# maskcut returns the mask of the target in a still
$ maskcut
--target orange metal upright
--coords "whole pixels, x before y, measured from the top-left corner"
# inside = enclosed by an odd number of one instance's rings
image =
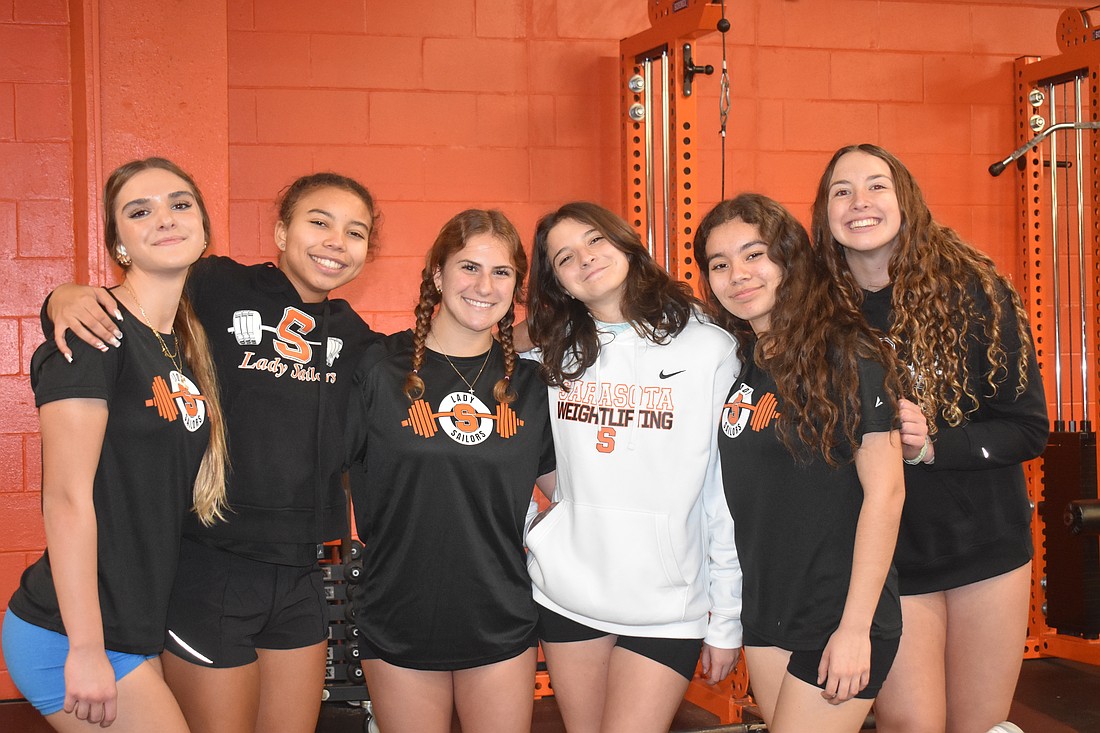
[[[699,213],[695,201],[698,114],[696,96],[687,94],[684,87],[685,49],[693,53],[695,39],[715,31],[722,16],[720,3],[703,0],[649,0],[650,28],[620,42],[620,63],[622,138],[624,169],[624,217],[640,234],[660,226],[669,235],[669,258],[666,267],[673,276],[690,284],[698,291],[691,252],[692,238]],[[645,61],[659,61],[663,59],[669,82],[667,119],[654,120],[655,115],[642,120],[631,119],[631,108],[644,103],[644,95],[651,91],[633,91],[630,86],[630,78],[643,76]],[[669,147],[669,169],[647,171],[645,142],[647,132]],[[647,190],[658,185],[669,194],[658,202],[666,208],[667,216],[658,221],[651,220],[646,207]],[[657,258],[664,261],[662,251]]]
[[[1028,310],[1052,415],[1056,415],[1054,380],[1064,367],[1080,368],[1057,343],[1057,319],[1063,311],[1072,318],[1069,301],[1057,297],[1058,266],[1051,261],[1052,244],[1059,234],[1058,216],[1075,217],[1067,201],[1059,205],[1050,176],[1062,168],[1061,176],[1077,176],[1073,162],[1062,161],[1049,144],[1039,144],[1027,151],[1018,168],[1019,250],[1024,266],[1024,282],[1020,291]],[[1046,109],[1032,90],[1046,90],[1081,79],[1081,123],[1100,120],[1098,81],[1100,74],[1100,28],[1091,28],[1085,11],[1070,9],[1060,15],[1057,32],[1061,54],[1050,58],[1020,57],[1014,67],[1017,146],[1030,142],[1045,122],[1031,120]],[[1097,382],[1099,363],[1096,344],[1100,341],[1100,272],[1098,268],[1100,241],[1100,130],[1085,131],[1081,165],[1083,206],[1078,214],[1086,245],[1077,265],[1086,285],[1077,302],[1087,315],[1080,329],[1088,344],[1079,355],[1084,373],[1091,372],[1092,384],[1072,404],[1088,407],[1095,425],[1099,403]],[[1043,459],[1034,460],[1025,467],[1033,507],[1033,539],[1036,546],[1025,658],[1052,656],[1100,665],[1100,640],[1061,633],[1047,625],[1047,557],[1044,522],[1038,510],[1045,498]],[[1082,537],[1081,542],[1097,542],[1097,537]],[[1070,145],[1066,135],[1063,144]]]

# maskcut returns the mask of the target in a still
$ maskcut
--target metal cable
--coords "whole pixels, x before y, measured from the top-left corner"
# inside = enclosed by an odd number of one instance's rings
[[[726,149],[727,127],[730,105],[730,88],[727,61],[727,30],[721,30],[721,26],[726,24],[719,23],[722,40],[722,55],[719,104],[720,130],[721,149],[720,153],[721,163],[721,199],[725,201],[726,169]],[[722,20],[726,22],[726,1],[722,0]]]

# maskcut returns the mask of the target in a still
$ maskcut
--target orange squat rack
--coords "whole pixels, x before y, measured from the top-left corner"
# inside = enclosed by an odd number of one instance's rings
[[[1034,507],[1032,529],[1035,548],[1025,658],[1049,656],[1100,665],[1100,505],[1097,501],[1097,452],[1095,428],[1098,406],[1100,319],[1096,305],[1100,302],[1100,174],[1097,167],[1100,160],[1100,30],[1089,23],[1092,9],[1063,11],[1056,30],[1061,54],[1049,58],[1021,57],[1014,64],[1014,94],[1017,144],[1021,146],[1016,175],[1020,217],[1018,230],[1024,277],[1020,294],[1027,305],[1054,428],[1046,453],[1026,466],[1030,497]]]

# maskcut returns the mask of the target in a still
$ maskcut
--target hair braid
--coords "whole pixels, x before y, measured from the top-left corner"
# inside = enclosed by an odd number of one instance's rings
[[[425,268],[422,278],[419,301],[415,309],[416,324],[414,330],[413,352],[411,369],[407,376],[403,391],[411,402],[422,397],[425,389],[425,384],[419,373],[424,362],[426,337],[430,331],[433,312],[441,297],[431,273]]]
[[[420,398],[424,392],[424,384],[417,372],[423,363],[426,337],[431,330],[432,320],[443,297],[434,280],[444,269],[450,257],[464,249],[472,237],[481,234],[492,235],[507,247],[515,274],[515,283],[508,311],[497,324],[505,352],[506,377],[494,387],[494,397],[500,402],[511,401],[516,395],[510,387],[511,375],[515,364],[511,330],[514,319],[515,300],[522,296],[528,265],[522,242],[514,226],[499,210],[468,209],[457,214],[444,224],[427,254],[422,275],[419,301],[415,310],[416,320],[412,369],[405,383],[405,393],[411,400]],[[508,399],[502,399],[497,395],[504,395]]]
[[[504,404],[509,403],[516,399],[517,395],[511,384],[511,378],[514,372],[516,357],[513,342],[513,325],[515,308],[513,304],[505,315],[498,323],[498,334],[503,353],[505,372],[503,377],[495,384],[493,392],[494,398],[498,403]]]

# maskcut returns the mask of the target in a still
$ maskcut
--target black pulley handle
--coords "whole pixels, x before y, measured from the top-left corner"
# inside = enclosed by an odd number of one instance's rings
[[[1056,131],[1071,129],[1100,129],[1100,121],[1093,122],[1074,122],[1058,123],[1046,129],[1019,148],[1002,161],[992,164],[988,169],[991,175],[995,177],[1000,175],[1009,164],[1015,161],[1026,153],[1028,149],[1034,146]]]
[[[1063,518],[1066,525],[1072,535],[1100,535],[1100,499],[1081,499],[1072,501],[1067,506]]]

